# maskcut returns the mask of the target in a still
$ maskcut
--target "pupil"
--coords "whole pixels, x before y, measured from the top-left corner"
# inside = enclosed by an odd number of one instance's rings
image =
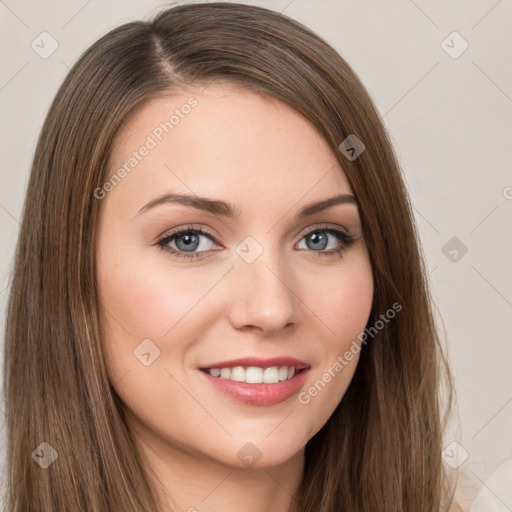
[[[309,248],[314,249],[323,249],[326,247],[327,243],[327,238],[325,234],[323,234],[313,233],[310,237],[309,239],[313,244],[312,248],[308,243]]]
[[[189,252],[195,250],[199,243],[198,235],[194,234],[188,234],[180,236],[176,240],[176,245],[180,250],[184,250]],[[184,241],[182,247],[180,247],[180,241]]]

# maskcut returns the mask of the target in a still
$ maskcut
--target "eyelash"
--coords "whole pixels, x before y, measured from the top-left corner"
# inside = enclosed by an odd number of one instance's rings
[[[200,259],[205,257],[204,254],[209,251],[202,251],[186,253],[182,251],[178,251],[168,246],[171,241],[183,235],[192,233],[206,236],[216,243],[218,243],[214,235],[206,229],[202,228],[196,228],[187,226],[164,236],[160,238],[157,244],[161,249],[171,253],[179,258],[186,260]],[[327,225],[314,227],[303,234],[301,240],[305,238],[309,235],[316,232],[326,232],[337,237],[342,244],[341,248],[335,250],[323,251],[309,251],[320,257],[329,256],[339,256],[353,244],[356,240],[349,234],[342,230],[333,228]]]

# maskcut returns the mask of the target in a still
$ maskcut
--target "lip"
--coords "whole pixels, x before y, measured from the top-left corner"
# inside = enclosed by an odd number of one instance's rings
[[[214,377],[205,371],[199,370],[199,374],[211,384],[220,392],[240,402],[251,405],[266,406],[278,404],[288,399],[297,393],[302,388],[309,373],[310,367],[301,370],[290,379],[272,384],[255,384],[230,380],[218,377]],[[257,366],[251,363],[246,366]],[[241,364],[233,366],[245,366],[245,364]],[[279,366],[274,363],[270,366]],[[292,366],[292,364],[286,364]]]
[[[251,357],[241,358],[233,360],[217,362],[204,366],[199,367],[200,370],[215,368],[229,368],[238,366],[267,368],[277,366],[283,366],[294,367],[297,369],[307,369],[311,366],[303,361],[291,357],[283,356],[281,357],[276,357],[264,359],[264,358]]]

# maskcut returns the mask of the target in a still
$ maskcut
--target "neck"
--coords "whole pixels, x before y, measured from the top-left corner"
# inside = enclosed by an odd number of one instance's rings
[[[175,510],[183,510],[189,512],[199,512],[205,510],[221,510],[225,512],[267,512],[271,510],[277,512],[298,512],[298,504],[295,498],[300,484],[301,476],[297,474],[296,467],[300,466],[297,457],[277,467],[263,468],[231,468],[212,461],[199,460],[185,461],[181,458],[167,461],[160,458],[153,465],[165,489],[164,502],[176,506]]]
[[[299,512],[297,497],[304,468],[304,449],[290,459],[276,466],[266,467],[233,467],[208,458],[201,454],[194,453],[172,446],[166,446],[165,450],[141,442],[142,450],[161,485],[161,499],[170,506],[169,510],[182,510],[188,512],[200,512],[204,510],[221,510],[225,512],[266,512],[270,510],[277,512]]]
[[[138,434],[135,438],[148,463],[161,485],[160,499],[169,506],[167,510],[182,510],[186,512],[200,512],[208,510],[221,510],[225,512],[266,512],[270,509],[274,512],[298,512],[299,508],[297,498],[304,470],[304,448],[279,465],[265,467],[253,466],[245,467],[235,463],[231,466],[180,445],[170,443],[154,436],[148,437],[146,431],[143,436],[138,424]]]

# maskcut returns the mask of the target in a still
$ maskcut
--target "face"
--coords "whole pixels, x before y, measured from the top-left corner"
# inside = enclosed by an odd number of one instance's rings
[[[130,426],[147,449],[162,457],[180,454],[233,467],[278,465],[299,456],[308,440],[324,426],[346,392],[358,362],[358,338],[369,318],[373,293],[372,271],[352,190],[333,152],[312,125],[288,106],[276,100],[217,83],[204,89],[192,88],[171,97],[154,99],[137,112],[121,130],[111,157],[111,176],[95,194],[101,205],[97,268],[103,344],[110,381],[121,399]],[[342,357],[351,350],[351,360]]]

